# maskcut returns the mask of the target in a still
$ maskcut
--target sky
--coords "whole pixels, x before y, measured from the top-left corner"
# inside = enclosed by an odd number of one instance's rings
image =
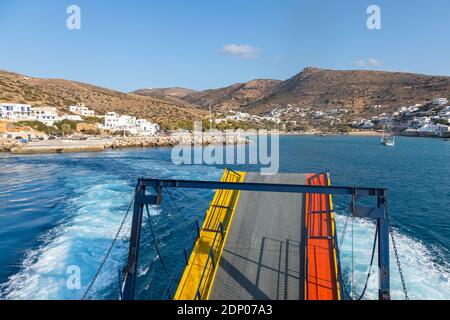
[[[0,69],[16,72],[36,77],[61,78],[85,82],[125,92],[143,88],[173,87],[177,86],[199,90],[221,87],[258,78],[288,79],[308,66],[332,69],[367,69],[410,72],[450,76],[450,24],[448,20],[450,1],[446,0],[306,0],[121,0],[39,0],[0,0]],[[377,5],[381,11],[381,29],[369,30],[367,26],[367,7]],[[67,29],[67,7],[77,5],[81,11],[81,29]]]

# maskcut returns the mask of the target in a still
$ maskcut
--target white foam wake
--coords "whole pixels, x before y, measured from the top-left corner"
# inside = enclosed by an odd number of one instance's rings
[[[437,258],[438,250],[426,246],[421,242],[394,231],[400,260],[410,299],[423,300],[450,299],[450,268]],[[355,298],[359,295],[365,283],[372,251],[373,240],[375,233],[375,225],[370,221],[355,218],[354,225],[354,239],[353,243]],[[351,232],[351,223],[349,223],[343,245],[341,249],[341,265],[347,281],[347,286],[350,287],[352,259]],[[390,253],[391,287],[391,294],[393,299],[405,299],[392,245],[391,243]],[[365,299],[378,299],[377,253],[375,254],[374,267],[368,287]],[[346,217],[337,214],[336,221],[339,239],[342,233]]]
[[[125,208],[133,190],[120,181],[109,181],[105,184],[98,184],[92,187],[80,188],[83,192],[70,200],[71,204],[67,206],[71,212],[65,212],[65,221],[46,236],[41,247],[27,253],[22,263],[21,271],[10,277],[8,282],[3,285],[2,296],[7,299],[21,300],[26,299],[54,299],[79,299],[94,275],[112,240],[125,213]],[[123,231],[118,243],[94,287],[93,292],[98,294],[97,298],[108,298],[112,295],[107,289],[117,277],[117,270],[121,265],[127,249],[125,241],[127,230]],[[75,289],[67,285],[68,275],[67,271],[69,266],[79,266],[81,273],[81,289]],[[81,181],[76,181],[82,186],[87,186]],[[129,228],[129,223],[126,223],[125,228]]]

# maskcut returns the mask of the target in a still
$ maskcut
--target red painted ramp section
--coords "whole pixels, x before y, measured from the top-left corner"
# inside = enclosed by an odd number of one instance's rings
[[[306,213],[307,241],[306,267],[305,300],[340,300],[338,276],[338,267],[334,240],[335,224],[332,205],[332,199],[330,195],[307,194],[305,203]],[[321,174],[319,175],[308,175],[307,180],[307,185],[320,186],[325,186],[329,185],[329,178],[328,174]]]

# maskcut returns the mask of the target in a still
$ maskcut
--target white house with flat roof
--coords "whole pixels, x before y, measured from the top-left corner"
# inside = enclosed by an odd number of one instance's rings
[[[138,133],[138,134],[143,135],[156,135],[160,130],[160,128],[158,124],[154,123],[152,123],[144,119],[138,119],[136,122]]]
[[[125,116],[121,116],[119,115],[115,112],[107,112],[104,119],[104,123],[103,127],[106,129],[119,131],[117,130],[127,130],[128,127],[135,127],[136,125],[136,119],[135,117]]]
[[[77,115],[84,116],[95,116],[95,111],[91,110],[84,105],[86,104],[81,103],[74,106],[69,106],[69,111]]]
[[[433,135],[438,136],[442,136],[446,135],[449,131],[449,129],[450,127],[446,125],[436,124],[427,124],[419,129],[419,132],[423,134]]]
[[[113,131],[124,131],[130,134],[135,135],[155,135],[161,129],[158,125],[150,122],[144,119],[135,119],[137,118],[125,115],[119,115],[114,112],[108,112],[104,118],[104,124],[99,127],[102,129]]]
[[[0,119],[8,119],[13,121],[30,120],[31,120],[32,116],[32,106],[27,104],[2,103],[1,105],[0,103]]]
[[[46,106],[48,107],[38,107],[32,108],[32,116],[34,120],[42,122],[47,125],[52,127],[54,123],[62,120],[62,118],[58,116],[57,109],[54,107],[50,107]]]
[[[432,103],[435,105],[441,105],[446,104],[448,103],[448,99],[446,98],[435,98]]]

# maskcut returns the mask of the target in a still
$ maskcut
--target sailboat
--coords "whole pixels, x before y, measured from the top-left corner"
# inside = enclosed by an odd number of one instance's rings
[[[395,136],[392,134],[387,132],[387,128],[386,121],[384,125],[383,135],[381,139],[381,144],[387,146],[395,146]]]

